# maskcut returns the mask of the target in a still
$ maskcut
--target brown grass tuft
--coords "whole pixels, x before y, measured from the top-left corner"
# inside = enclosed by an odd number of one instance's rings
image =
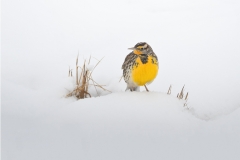
[[[189,107],[187,105],[188,97],[189,93],[187,91],[187,95],[186,93],[185,98],[184,97],[184,91],[185,85],[184,85],[181,90],[181,92],[177,94],[177,98],[180,100],[181,99],[183,99],[185,100],[184,107],[188,108],[189,110]]]
[[[183,99],[184,95],[184,89],[185,85],[184,85],[180,93],[179,92],[177,98],[179,99]]]
[[[96,68],[103,58],[97,62],[97,63],[92,70],[93,71],[88,70],[88,69],[86,66],[86,59],[82,67],[78,66],[78,61],[79,53],[76,59],[76,85],[75,89],[66,95],[66,97],[69,97],[74,96],[78,99],[82,99],[90,97],[92,97],[90,93],[88,91],[89,86],[92,85],[93,85],[95,89],[98,96],[100,96],[97,90],[97,87],[102,89],[105,91],[112,92],[102,87],[105,85],[100,85],[92,78],[92,74],[95,68]],[[72,77],[72,69],[71,71],[69,66],[69,76]],[[91,60],[91,55],[88,61],[88,65],[89,65]],[[81,73],[79,76],[79,69],[78,71],[79,67],[81,69]],[[91,80],[92,84],[89,83]]]

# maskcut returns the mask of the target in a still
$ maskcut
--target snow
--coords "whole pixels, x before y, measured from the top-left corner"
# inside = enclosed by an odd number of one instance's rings
[[[27,160],[104,159],[199,159],[212,160],[239,159],[240,137],[240,65],[239,61],[240,57],[240,3],[236,0],[221,1],[213,0],[193,1],[187,0],[179,1],[175,0],[161,1],[154,0],[148,1],[125,0],[114,2],[109,0],[99,1],[94,0],[90,1],[47,1],[9,0],[2,1],[1,46],[1,154],[2,160]],[[125,57],[129,52],[128,48],[141,41],[145,41],[150,44],[158,57],[160,66],[159,74],[153,83],[148,86],[150,92],[145,92],[143,86],[140,92],[125,92],[126,85],[124,81],[119,82],[122,75],[121,66]],[[87,65],[87,69],[92,71],[93,79],[113,93],[98,89],[99,97],[94,88],[89,88],[93,97],[78,101],[73,97],[65,98],[66,94],[75,87],[75,77],[68,77],[68,71],[69,65],[75,74],[75,60],[79,52],[79,66],[91,56],[91,64]],[[190,92],[186,108],[184,105],[185,101],[175,98],[185,83],[185,93]],[[172,94],[167,96],[166,92],[172,84]],[[102,57],[103,59],[93,71],[93,67]]]

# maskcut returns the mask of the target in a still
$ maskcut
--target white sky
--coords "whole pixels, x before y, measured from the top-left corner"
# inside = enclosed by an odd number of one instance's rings
[[[237,108],[240,103],[240,61],[240,16],[239,1],[192,1],[188,0],[180,1],[175,0],[167,1],[83,1],[76,0],[66,1],[43,1],[38,0],[34,1],[26,0],[21,1],[10,0],[2,2],[2,78],[35,89],[54,84],[63,74],[63,70],[68,69],[68,65],[74,65],[74,60],[78,51],[83,58],[91,55],[99,59],[105,56],[104,60],[93,75],[106,84],[113,79],[122,75],[121,66],[125,57],[130,52],[126,49],[141,41],[149,42],[159,59],[160,67],[158,78],[148,87],[155,91],[166,92],[171,83],[173,87],[173,93],[177,94],[181,88],[185,84],[193,106],[210,108],[215,107],[224,107]]]

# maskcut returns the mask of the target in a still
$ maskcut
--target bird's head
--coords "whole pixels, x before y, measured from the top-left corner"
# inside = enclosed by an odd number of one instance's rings
[[[141,42],[137,43],[134,47],[130,48],[127,49],[133,50],[133,53],[138,55],[141,54],[148,54],[149,51],[152,50],[150,46],[151,45],[149,45],[145,42]]]

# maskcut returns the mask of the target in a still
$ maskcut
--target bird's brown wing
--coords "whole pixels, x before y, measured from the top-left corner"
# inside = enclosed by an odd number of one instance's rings
[[[132,52],[130,53],[126,56],[126,57],[124,62],[122,66],[122,69],[126,69],[128,66],[129,63],[130,65],[130,62],[134,60],[137,56],[137,55]]]

